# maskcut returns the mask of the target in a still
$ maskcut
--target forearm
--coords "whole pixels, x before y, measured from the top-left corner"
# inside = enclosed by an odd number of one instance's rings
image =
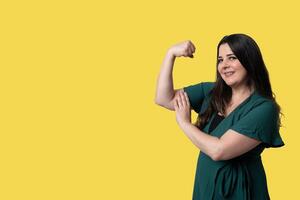
[[[190,123],[185,123],[185,124],[181,126],[181,128],[187,136],[192,142],[195,146],[197,146],[200,150],[206,154],[214,160],[219,160],[222,151],[221,146],[220,139],[216,137],[209,135],[204,132],[200,130],[194,125]]]
[[[162,64],[160,73],[157,79],[157,85],[156,89],[155,102],[157,103],[164,104],[162,103],[167,102],[171,101],[174,96],[174,90],[172,73],[175,60],[176,57],[169,51],[167,51],[167,53],[164,59]]]

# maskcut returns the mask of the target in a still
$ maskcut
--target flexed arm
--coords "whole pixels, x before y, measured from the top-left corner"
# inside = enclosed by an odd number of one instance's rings
[[[157,84],[155,98],[155,103],[168,109],[174,111],[174,99],[178,96],[178,92],[184,90],[182,89],[183,88],[174,90],[172,73],[173,71],[174,64],[176,57],[181,57],[181,56],[194,58],[193,57],[193,52],[194,54],[196,48],[195,47],[192,42],[188,40],[188,41],[183,42],[175,45],[168,49],[168,50],[162,64],[160,73],[157,80]]]

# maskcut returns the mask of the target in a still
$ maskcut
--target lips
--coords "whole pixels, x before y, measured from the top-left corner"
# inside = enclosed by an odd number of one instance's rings
[[[232,71],[227,71],[229,72],[225,72],[224,74],[227,78],[228,77],[234,74],[236,72]]]

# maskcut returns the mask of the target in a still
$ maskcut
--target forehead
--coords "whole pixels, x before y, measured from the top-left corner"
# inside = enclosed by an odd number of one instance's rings
[[[227,43],[223,43],[225,44],[220,45],[219,50],[219,55],[233,54],[232,50],[231,49]]]

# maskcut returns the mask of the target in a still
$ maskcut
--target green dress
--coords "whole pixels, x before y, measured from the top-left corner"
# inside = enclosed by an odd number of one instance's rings
[[[193,195],[193,200],[265,200],[270,199],[267,186],[267,182],[265,173],[260,154],[262,153],[265,148],[274,147],[280,147],[285,145],[281,138],[277,124],[277,120],[276,107],[272,101],[260,95],[255,90],[251,95],[240,104],[226,117],[219,123],[210,134],[208,130],[213,119],[217,113],[215,112],[202,131],[213,136],[220,138],[227,130],[231,129],[247,136],[261,141],[261,143],[253,149],[238,157],[229,160],[215,161],[203,152],[200,151],[199,154],[195,176]],[[190,85],[183,88],[188,95],[190,103],[192,109],[199,114],[204,112],[209,104],[210,92],[214,86],[214,82],[201,82],[201,83]]]

